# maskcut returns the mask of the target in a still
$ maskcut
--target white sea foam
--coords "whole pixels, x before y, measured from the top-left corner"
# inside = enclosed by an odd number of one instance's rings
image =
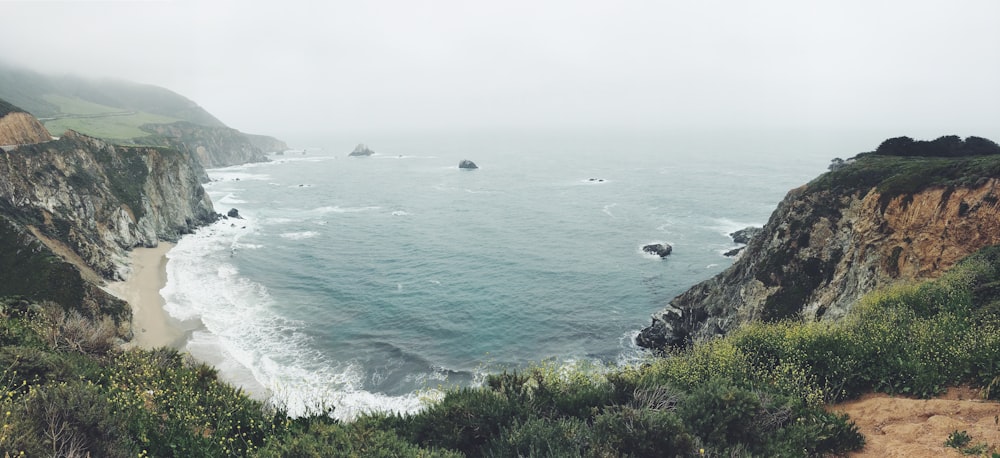
[[[327,206],[323,206],[312,210],[312,212],[317,213],[323,214],[332,213],[354,213],[375,210],[381,209],[377,206],[353,207]]]
[[[336,418],[349,419],[362,412],[377,411],[413,412],[422,407],[422,398],[437,396],[433,392],[391,396],[362,390],[363,369],[352,363],[333,362],[315,350],[310,338],[303,333],[304,324],[279,315],[266,287],[242,276],[230,258],[233,248],[251,246],[238,241],[249,231],[219,222],[182,238],[169,253],[167,284],[161,291],[166,303],[165,310],[173,317],[187,323],[200,322],[202,327],[192,332],[185,348],[194,356],[216,367],[225,380],[241,386],[255,396],[272,400],[295,416],[313,413],[324,407],[334,407]],[[248,229],[254,227],[253,218],[247,218]]]
[[[613,204],[606,205],[603,207],[602,212],[606,214],[610,217],[613,218],[618,218],[611,212],[611,208],[612,209],[618,205],[617,203],[611,203]]]
[[[295,240],[306,239],[315,237],[319,235],[319,233],[314,231],[303,231],[299,232],[292,232],[284,233],[280,234],[280,237],[291,240]]]
[[[399,210],[395,211],[394,210],[391,214],[394,216],[405,216],[410,214],[405,211]]]
[[[221,197],[222,198],[214,199],[213,200],[215,203],[228,205],[241,204],[246,203],[246,201],[237,198],[234,193],[230,192]]]
[[[746,222],[736,221],[726,218],[718,218],[714,219],[715,224],[708,227],[723,235],[724,237],[729,238],[731,233],[750,226],[759,227],[763,225],[755,222]]]

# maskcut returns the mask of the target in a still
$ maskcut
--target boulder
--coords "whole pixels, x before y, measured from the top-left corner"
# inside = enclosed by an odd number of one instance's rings
[[[376,153],[361,142],[355,148],[348,156],[370,156]]]
[[[232,208],[227,212],[227,216],[232,218],[241,219],[243,218],[239,215],[239,214],[238,210],[236,208]]]
[[[462,160],[459,164],[458,168],[463,169],[477,169],[478,167],[473,161],[467,160]]]
[[[729,234],[732,238],[735,243],[748,244],[752,238],[761,233],[763,229],[759,227],[753,227],[751,226],[734,232]]]
[[[664,258],[672,253],[672,246],[668,244],[664,243],[659,243],[657,244],[652,244],[646,245],[642,248],[644,252],[655,255],[659,256],[662,258]]]

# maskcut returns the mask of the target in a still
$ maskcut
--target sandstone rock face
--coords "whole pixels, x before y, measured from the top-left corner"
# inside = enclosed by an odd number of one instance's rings
[[[22,112],[12,112],[0,118],[0,146],[31,144],[46,142],[52,140],[50,134],[40,122],[30,114]]]
[[[773,320],[796,316],[808,320],[835,319],[844,315],[863,294],[895,282],[933,278],[979,248],[1000,243],[1000,179],[980,178],[971,185],[933,186],[914,192],[894,196],[882,193],[875,187],[848,192],[804,186],[791,191],[779,205],[762,231],[751,239],[746,249],[733,265],[717,276],[696,285],[671,301],[664,310],[654,314],[652,324],[640,333],[636,343],[647,348],[686,345],[692,341],[726,333],[746,320]]]
[[[155,246],[161,240],[176,240],[180,235],[217,218],[210,200],[199,181],[203,169],[191,163],[185,154],[165,148],[116,146],[71,131],[57,141],[21,147],[0,156],[0,213],[14,224],[34,234],[53,251],[78,260],[104,278],[117,280],[124,277],[127,264],[127,250],[136,246]]]

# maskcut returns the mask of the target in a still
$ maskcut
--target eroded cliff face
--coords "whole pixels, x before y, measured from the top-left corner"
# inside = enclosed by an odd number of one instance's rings
[[[154,147],[126,147],[109,144],[100,140],[69,132],[57,141],[25,146],[0,155],[0,213],[17,233],[32,235],[42,246],[78,267],[84,274],[89,269],[105,279],[121,279],[127,274],[127,250],[136,246],[154,246],[161,240],[174,240],[198,226],[216,220],[213,207],[199,180],[203,170],[178,151]]]
[[[170,147],[186,153],[205,168],[214,168],[256,162],[265,162],[269,160],[264,152],[245,134],[235,129],[224,127],[205,126],[186,122],[177,122],[169,124],[150,124],[143,126],[143,130],[150,132],[152,136],[135,139],[136,143]]]
[[[742,255],[730,268],[673,299],[665,309],[653,315],[652,324],[640,333],[636,343],[649,349],[685,345],[693,341],[726,333],[747,320],[774,320],[797,316],[806,319],[835,319],[844,315],[863,294],[895,282],[934,278],[966,256],[983,247],[1000,243],[1000,176],[979,177],[970,183],[922,186],[917,192],[884,192],[876,185],[850,189],[809,185],[792,190],[779,205],[760,234],[752,240]],[[934,177],[922,177],[930,183]]]
[[[41,123],[30,114],[23,112],[12,112],[0,117],[0,146],[8,146],[46,142],[52,139],[49,133]]]

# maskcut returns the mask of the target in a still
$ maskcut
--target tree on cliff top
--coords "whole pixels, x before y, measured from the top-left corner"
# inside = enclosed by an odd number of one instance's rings
[[[878,155],[895,156],[953,157],[987,155],[1000,154],[1000,145],[988,139],[972,136],[968,137],[964,140],[955,135],[940,137],[932,141],[915,140],[905,136],[887,139],[873,152]]]

